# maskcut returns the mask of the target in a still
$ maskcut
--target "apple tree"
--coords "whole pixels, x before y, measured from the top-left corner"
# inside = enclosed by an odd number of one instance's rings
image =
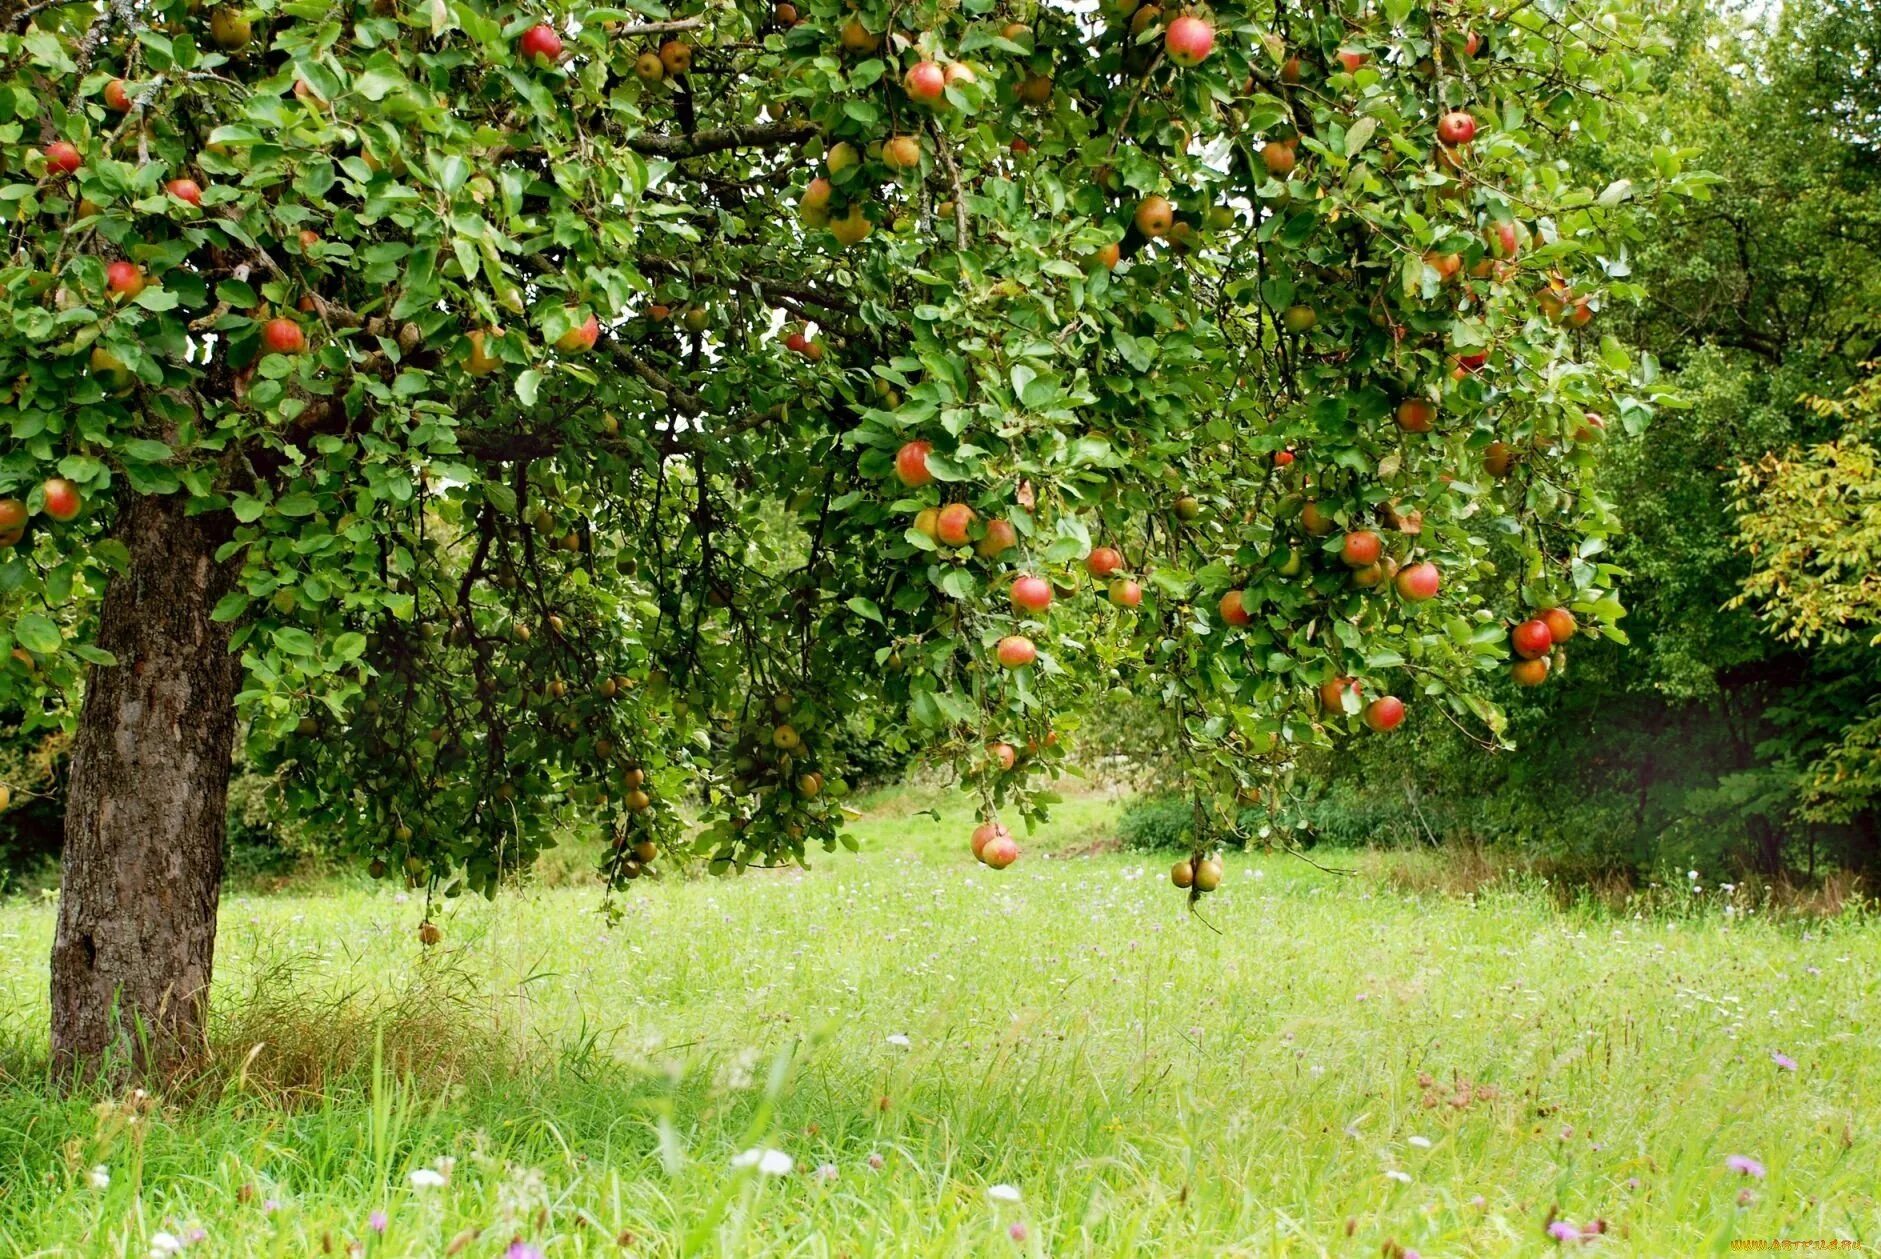
[[[1556,682],[1575,634],[1621,635],[1613,572],[1600,555],[1615,518],[1587,481],[1604,430],[1646,422],[1655,370],[1599,331],[1604,308],[1629,299],[1630,204],[1703,187],[1669,150],[1626,179],[1593,185],[1562,158],[1568,133],[1620,127],[1654,37],[1622,0],[1253,3],[1189,9],[1107,0],[1102,11],[989,1],[519,7],[482,0],[83,1],[9,6],[0,36],[5,318],[0,328],[0,645],[11,654],[0,697],[30,724],[76,726],[53,968],[53,1053],[68,1067],[185,1053],[200,1032],[211,973],[230,751],[237,736],[292,783],[292,801],[383,875],[444,895],[492,891],[566,817],[601,818],[613,839],[602,874],[619,890],[680,848],[722,873],[842,843],[842,723],[865,721],[951,763],[984,812],[973,851],[994,867],[1019,855],[1006,822],[1043,809],[1071,739],[1122,691],[1154,699],[1198,815],[1190,897],[1213,886],[1213,821],[1307,745],[1451,720],[1496,743],[1502,687]]]

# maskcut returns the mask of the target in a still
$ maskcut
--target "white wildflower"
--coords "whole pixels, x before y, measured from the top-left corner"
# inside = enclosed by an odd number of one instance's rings
[[[905,1047],[910,1046],[911,1042],[910,1038],[904,1034],[896,1033],[887,1036],[887,1043],[894,1046]]]
[[[987,1192],[988,1197],[997,1201],[1008,1202],[1018,1202],[1021,1198],[1021,1192],[1018,1187],[1004,1183],[1000,1183],[988,1187]]]
[[[182,1239],[168,1232],[160,1231],[152,1235],[150,1253],[153,1259],[162,1259],[179,1254],[183,1249],[185,1244]]]
[[[110,1184],[110,1174],[107,1166],[100,1164],[92,1168],[88,1174],[87,1179],[89,1186],[93,1189],[102,1191],[108,1188]]]
[[[738,1169],[754,1167],[762,1174],[770,1176],[785,1176],[794,1168],[794,1160],[787,1154],[781,1151],[754,1147],[734,1156],[731,1162],[733,1168]]]
[[[439,1171],[429,1168],[421,1168],[412,1171],[409,1175],[409,1182],[414,1189],[428,1189],[442,1187],[447,1183],[447,1178]]]

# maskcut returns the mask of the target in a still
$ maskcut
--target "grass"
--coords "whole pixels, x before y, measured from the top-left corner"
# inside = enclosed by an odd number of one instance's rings
[[[993,875],[965,857],[966,816],[950,801],[938,820],[893,796],[862,823],[863,853],[825,858],[814,871],[635,888],[619,926],[604,925],[595,893],[563,888],[453,906],[445,947],[420,956],[417,903],[356,884],[225,904],[214,1072],[188,1099],[57,1099],[17,1047],[0,1085],[0,1254],[149,1255],[160,1231],[202,1255],[502,1255],[514,1240],[560,1255],[1343,1255],[1543,1253],[1551,1219],[1607,1230],[1588,1250],[1652,1256],[1721,1253],[1745,1239],[1881,1241],[1881,922],[1863,913],[1803,924],[1709,911],[1635,918],[1555,910],[1545,893],[1499,889],[1467,899],[1398,891],[1374,869],[1344,878],[1283,856],[1233,857],[1227,885],[1192,919],[1157,858],[1091,850],[1113,815],[1105,800],[1071,800],[1013,869]],[[49,906],[0,906],[0,1041],[26,1047],[43,1039]],[[786,1176],[731,1165],[749,1148],[788,1154]],[[411,1173],[444,1166],[448,1184],[414,1187]],[[1726,1167],[1732,1154],[1761,1161],[1761,1179]]]

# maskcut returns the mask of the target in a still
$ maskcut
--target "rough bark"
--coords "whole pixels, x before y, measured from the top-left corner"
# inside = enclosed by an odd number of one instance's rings
[[[131,553],[128,571],[113,576],[102,600],[98,642],[118,663],[91,669],[73,751],[62,856],[60,909],[51,965],[52,1048],[55,1065],[74,1076],[161,1070],[200,1047],[212,966],[223,857],[238,661],[229,651],[229,628],[211,621],[211,611],[233,582],[233,566],[215,563],[215,550],[227,538],[227,516],[187,517],[182,498],[129,495],[114,532]]]

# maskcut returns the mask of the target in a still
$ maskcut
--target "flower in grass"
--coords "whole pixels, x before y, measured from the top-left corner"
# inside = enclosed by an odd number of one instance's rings
[[[1431,1148],[1432,1143],[1429,1138],[1419,1135],[1414,1135],[1407,1139],[1409,1144],[1415,1147],[1425,1149]]]
[[[889,1045],[901,1047],[907,1047],[911,1045],[911,1040],[907,1035],[899,1033],[887,1035],[886,1040]]]
[[[279,1211],[282,1204],[276,1199],[269,1198],[264,1200],[262,1205],[264,1214],[271,1215]]]
[[[544,1259],[543,1253],[540,1249],[521,1240],[516,1238],[505,1251],[504,1259]]]
[[[794,1160],[787,1154],[781,1151],[753,1147],[733,1157],[731,1164],[734,1169],[755,1167],[761,1174],[769,1176],[785,1176],[794,1168]]]
[[[447,1183],[447,1178],[442,1172],[429,1168],[420,1168],[412,1171],[408,1177],[409,1184],[415,1189],[428,1189],[442,1187]]]
[[[1759,1179],[1766,1177],[1766,1167],[1756,1159],[1746,1155],[1734,1154],[1725,1158],[1726,1169]]]
[[[1562,1220],[1555,1220],[1548,1225],[1547,1232],[1548,1236],[1557,1241],[1578,1241],[1582,1239],[1582,1233],[1580,1229],[1568,1221]]]
[[[1794,1072],[1799,1068],[1796,1060],[1781,1052],[1773,1050],[1771,1054],[1772,1061],[1781,1069]]]
[[[872,1152],[867,1158],[867,1166],[872,1170],[880,1170],[885,1164],[885,1158],[878,1152]]]
[[[839,1178],[840,1172],[838,1166],[832,1162],[824,1162],[817,1167],[814,1174],[817,1180],[830,1182]]]
[[[1018,1187],[1004,1183],[999,1183],[987,1187],[987,1196],[992,1199],[1003,1202],[1019,1202],[1022,1195]]]
[[[153,1259],[164,1259],[181,1253],[185,1245],[184,1241],[175,1235],[166,1231],[160,1231],[152,1235],[150,1253]]]
[[[381,1235],[385,1233],[389,1222],[386,1212],[381,1209],[370,1213],[368,1221],[368,1228],[373,1232]]]
[[[1008,1234],[1014,1242],[1024,1242],[1028,1234],[1025,1224],[1021,1222],[1015,1222],[1008,1227]]]
[[[101,1191],[107,1189],[110,1184],[110,1174],[107,1166],[101,1164],[93,1167],[87,1175],[87,1182],[90,1188]]]

